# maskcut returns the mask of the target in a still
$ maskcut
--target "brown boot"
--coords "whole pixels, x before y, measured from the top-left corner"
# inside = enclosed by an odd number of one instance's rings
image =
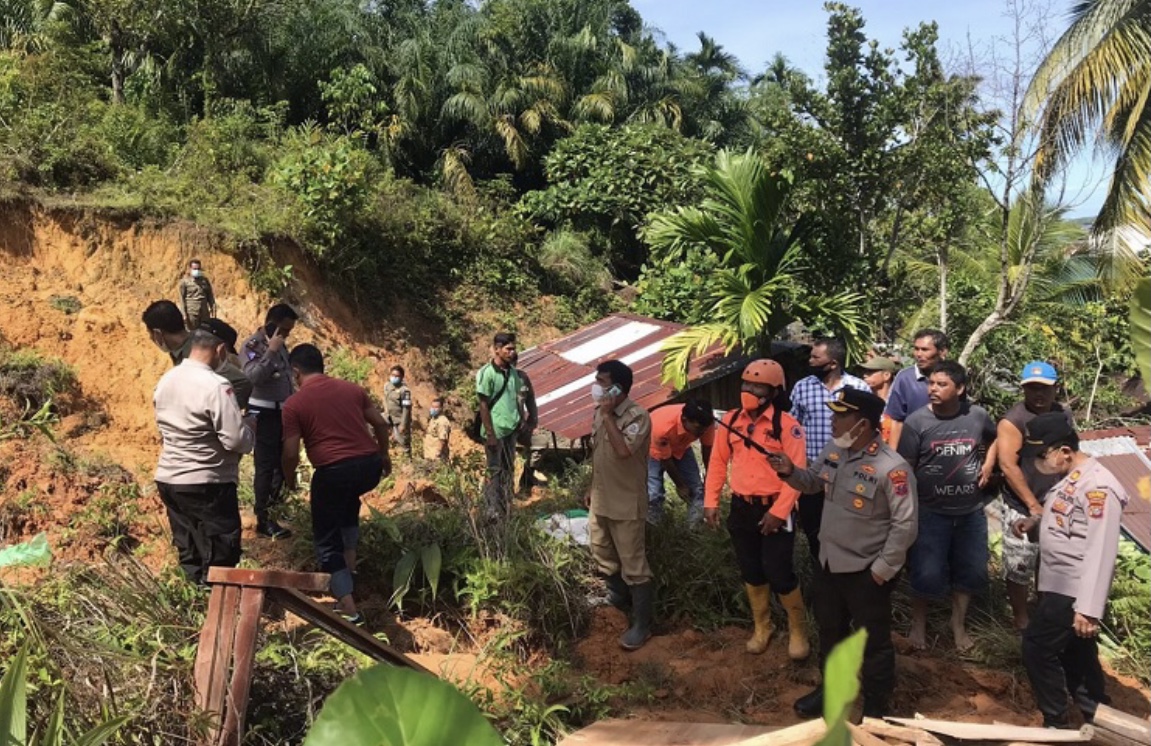
[[[770,609],[770,585],[755,586],[744,584],[751,608],[754,622],[754,631],[753,635],[746,644],[747,652],[753,654],[762,654],[767,648],[773,632]]]
[[[798,587],[791,592],[780,597],[781,602],[785,609],[788,617],[789,637],[788,653],[790,658],[797,661],[806,659],[810,653],[810,646],[807,631],[806,611],[800,589]]]

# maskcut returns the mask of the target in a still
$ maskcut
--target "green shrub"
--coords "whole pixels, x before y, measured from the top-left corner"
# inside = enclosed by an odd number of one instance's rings
[[[36,412],[50,402],[57,402],[63,396],[75,394],[77,384],[75,374],[67,364],[60,360],[45,357],[31,349],[0,348],[0,395],[10,398],[25,410]]]

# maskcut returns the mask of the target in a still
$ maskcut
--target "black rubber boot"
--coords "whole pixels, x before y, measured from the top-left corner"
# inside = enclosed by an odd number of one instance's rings
[[[891,713],[888,712],[888,698],[884,696],[868,695],[865,693],[862,713],[864,717],[880,719]]]
[[[822,684],[811,692],[795,701],[793,706],[796,713],[800,718],[811,719],[818,718],[823,716],[823,711],[824,693]]]
[[[626,650],[636,650],[642,647],[651,636],[651,625],[654,597],[654,584],[649,581],[644,583],[630,587],[632,604],[631,627],[620,637],[620,645]]]
[[[614,607],[626,613],[631,609],[631,596],[629,588],[619,572],[606,577],[606,584],[608,591],[608,602]]]

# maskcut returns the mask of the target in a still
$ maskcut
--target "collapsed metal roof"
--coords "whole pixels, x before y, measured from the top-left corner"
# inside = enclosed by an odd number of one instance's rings
[[[680,393],[661,381],[662,347],[666,340],[686,327],[681,324],[617,312],[567,335],[521,352],[516,366],[531,378],[539,411],[539,427],[573,440],[590,435],[595,410],[588,391],[594,379],[596,366],[607,359],[619,359],[632,368],[634,377],[630,398],[648,410],[667,402]],[[722,345],[717,344],[692,360],[688,373],[688,390],[720,377],[739,365],[724,356]]]
[[[1088,431],[1080,433],[1080,449],[1100,461],[1120,482],[1128,493],[1129,501],[1123,512],[1122,521],[1122,532],[1145,551],[1151,551],[1151,502],[1146,491],[1151,474],[1151,461],[1140,442],[1147,443],[1148,427],[1100,431]],[[1144,491],[1140,489],[1140,481],[1144,482]]]

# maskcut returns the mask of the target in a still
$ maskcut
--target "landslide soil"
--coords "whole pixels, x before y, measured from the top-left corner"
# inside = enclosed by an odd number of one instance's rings
[[[64,359],[76,373],[81,394],[57,432],[72,460],[61,465],[58,449],[44,442],[14,440],[0,444],[0,543],[13,542],[46,530],[59,560],[97,561],[109,537],[73,525],[93,502],[136,479],[143,493],[130,514],[132,542],[151,549],[140,554],[153,569],[174,563],[162,507],[149,483],[158,448],[150,398],[153,385],[168,367],[168,359],[149,342],[139,318],[149,301],[174,295],[179,278],[191,257],[202,259],[215,288],[222,316],[244,335],[257,327],[270,299],[252,288],[244,262],[228,250],[226,237],[190,224],[139,222],[72,210],[9,203],[0,214],[0,342]],[[731,626],[707,634],[688,628],[663,629],[640,651],[625,654],[615,642],[626,626],[623,617],[612,609],[597,609],[588,636],[576,645],[576,668],[611,684],[642,683],[654,691],[652,702],[631,712],[637,718],[713,722],[737,720],[783,725],[796,721],[789,705],[818,679],[814,663],[795,664],[786,659],[785,640],[777,639],[763,656],[749,656],[742,650],[747,630]],[[327,350],[340,346],[374,362],[368,384],[379,392],[391,363],[407,366],[419,412],[435,393],[421,381],[428,369],[418,343],[435,335],[400,308],[387,325],[368,325],[356,307],[327,285],[294,246],[271,247],[279,262],[293,264],[295,279],[285,299],[302,313],[293,341],[312,341]],[[900,714],[1028,724],[1038,723],[1025,677],[959,660],[944,648],[914,654],[899,640],[900,683],[895,706]],[[387,613],[386,598],[368,597],[362,604],[393,641],[419,654],[422,663],[454,680],[496,685],[482,667],[482,651],[426,619],[402,620]],[[1148,715],[1148,692],[1131,679],[1110,675],[1109,690],[1119,708],[1140,716]],[[430,485],[401,472],[393,492],[366,501],[381,510],[400,500],[436,501]],[[265,566],[294,566],[291,552],[253,538],[250,516],[246,521],[246,550]],[[552,328],[534,328],[527,345],[552,336]],[[37,509],[13,511],[14,501],[31,499]],[[79,311],[65,313],[60,298],[78,300]],[[482,334],[473,344],[477,363],[484,347]],[[462,438],[453,448],[468,448]]]

